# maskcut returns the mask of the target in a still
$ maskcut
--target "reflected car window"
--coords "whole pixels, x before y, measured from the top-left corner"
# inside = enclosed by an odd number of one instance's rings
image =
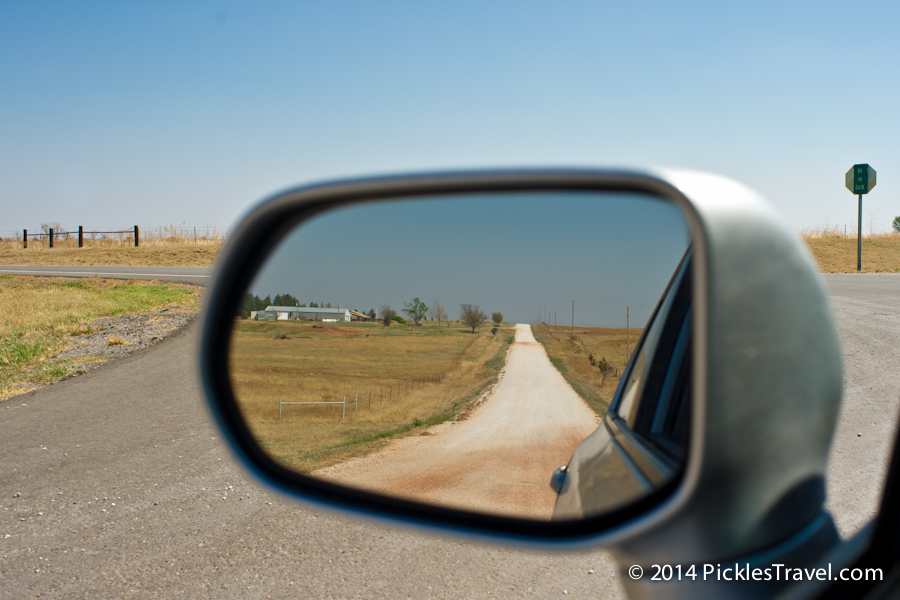
[[[654,313],[642,339],[639,343],[631,368],[620,390],[615,405],[614,414],[623,419],[628,427],[640,432],[641,428],[636,426],[640,416],[646,415],[648,411],[654,410],[661,391],[669,361],[661,365],[659,360],[654,364],[654,356],[669,357],[678,340],[686,312],[690,305],[689,267],[690,262],[688,253],[669,285],[665,295]],[[673,306],[677,307],[676,314],[670,316]],[[643,429],[649,433],[649,424]]]

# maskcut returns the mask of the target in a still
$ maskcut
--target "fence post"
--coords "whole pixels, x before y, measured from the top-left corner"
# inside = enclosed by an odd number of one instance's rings
[[[371,407],[371,391],[369,393],[368,408],[370,411]]]
[[[26,249],[27,249],[27,229],[23,229],[23,248]]]
[[[281,418],[282,414],[282,408],[283,396],[280,396],[279,401],[279,419]]]
[[[344,394],[343,398],[342,407],[342,420],[346,419],[345,418],[346,406],[346,397]]]
[[[83,247],[83,226],[79,226],[78,233],[78,247],[81,248]]]
[[[358,391],[355,396],[355,413],[358,413]]]
[[[139,246],[139,229],[137,225],[135,225],[134,228],[134,246],[137,247]]]
[[[54,246],[54,230],[53,228],[49,228],[49,248],[53,248]]]

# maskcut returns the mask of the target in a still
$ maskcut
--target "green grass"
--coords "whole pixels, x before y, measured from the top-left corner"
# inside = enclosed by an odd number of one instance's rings
[[[166,307],[195,311],[199,306],[200,288],[176,284],[139,281],[116,281],[94,278],[70,279],[4,275],[0,277],[0,400],[28,391],[38,384],[48,383],[79,372],[85,364],[103,360],[98,357],[84,358],[77,361],[59,361],[54,358],[69,345],[71,337],[92,332],[91,321],[97,318],[151,312]]]

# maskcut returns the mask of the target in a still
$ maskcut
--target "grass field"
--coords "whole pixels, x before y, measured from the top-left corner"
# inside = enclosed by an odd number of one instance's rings
[[[0,241],[0,264],[25,266],[29,265],[140,266],[213,266],[224,240],[220,238],[201,239],[194,243],[185,237],[174,237],[142,240],[140,248],[133,248],[132,242],[111,240],[86,243],[87,247],[79,249],[72,239],[57,242],[53,249],[35,242],[27,250],[21,248],[21,241],[10,240]],[[856,237],[835,232],[801,234],[814,257],[821,273],[856,273]],[[862,237],[863,272],[880,273],[900,272],[900,235],[888,234],[875,234]]]
[[[49,248],[48,238],[31,238],[36,232],[29,232],[28,249],[23,248],[20,231],[17,238],[0,239],[0,264],[21,266],[36,265],[135,266],[212,266],[225,241],[227,232],[223,228],[211,227],[197,228],[179,225],[164,226],[140,228],[140,246],[135,249],[133,233],[126,233],[91,236],[85,233],[83,241],[84,247],[78,248],[77,227],[71,228],[75,232],[54,238],[54,248]]]
[[[151,312],[165,307],[196,308],[200,298],[199,288],[185,285],[143,281],[117,281],[102,279],[71,279],[0,275],[0,400],[34,389],[35,384],[49,383],[79,371],[74,361],[52,361],[67,345],[68,337],[90,332],[91,320],[100,317]],[[103,361],[103,357],[94,357],[93,362]],[[82,364],[87,361],[83,358],[77,361]]]
[[[261,446],[283,465],[302,471],[309,471],[381,448],[388,437],[409,433],[459,416],[495,383],[504,363],[512,328],[502,329],[492,336],[487,325],[474,335],[466,327],[427,324],[419,328],[396,324],[386,328],[377,323],[351,323],[329,324],[295,321],[236,321],[231,353],[232,379],[237,400]],[[352,400],[359,394],[359,405],[347,404],[347,418],[342,420],[342,405],[285,406],[279,418],[279,397],[286,402],[312,402]]]
[[[222,245],[199,245],[177,244],[133,247],[125,246],[121,247],[65,248],[32,248],[24,249],[0,244],[0,264],[5,265],[27,266],[36,265],[65,266],[77,265],[86,266],[212,266]]]
[[[844,236],[843,233],[830,232],[805,234],[801,236],[813,255],[820,271],[824,273],[855,273],[857,265],[857,237],[853,235]],[[874,234],[862,237],[862,272],[875,273],[889,273],[900,272],[900,234]]]
[[[598,415],[602,416],[606,414],[627,360],[628,335],[625,328],[574,327],[574,336],[568,327],[558,329],[555,333],[552,327],[542,324],[531,326],[536,340],[543,344],[551,361],[567,381]],[[630,351],[634,352],[634,347],[643,329],[630,328]],[[604,373],[597,366],[604,358],[607,362],[607,369]],[[592,356],[595,364],[590,363]]]

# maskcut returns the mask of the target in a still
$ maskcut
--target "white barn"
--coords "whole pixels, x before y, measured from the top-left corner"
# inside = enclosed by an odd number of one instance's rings
[[[351,318],[350,310],[345,308],[328,308],[285,306],[268,306],[264,311],[257,311],[257,319],[272,320],[296,320],[315,321],[332,320],[340,322],[349,322]]]

